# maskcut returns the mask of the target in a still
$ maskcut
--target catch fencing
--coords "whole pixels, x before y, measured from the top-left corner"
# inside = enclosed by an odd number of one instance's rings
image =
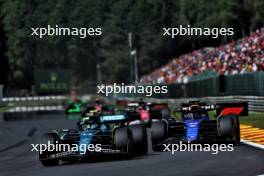
[[[182,103],[186,103],[190,101],[198,101],[205,102],[210,104],[210,103],[214,104],[214,103],[233,102],[248,102],[248,108],[249,112],[264,112],[264,97],[254,96],[219,96],[215,97],[211,97],[195,98],[176,98],[178,99],[172,98],[168,99],[150,98],[146,98],[145,101],[148,102],[164,103],[168,103],[169,105],[172,109],[180,107]],[[137,100],[137,98],[125,98],[123,97],[122,99],[133,101]]]
[[[182,97],[197,97],[220,96],[236,95],[245,96],[264,96],[264,72],[253,72],[255,73],[250,73],[230,75],[225,75],[215,76],[204,79],[197,80],[191,81],[186,84],[176,84],[168,85],[169,90],[169,94],[167,97],[177,98]]]
[[[249,110],[256,112],[264,112],[264,72],[253,72],[255,73],[250,73],[230,75],[222,75],[212,74],[212,76],[200,77],[196,76],[195,79],[189,79],[192,80],[185,84],[167,84],[168,92],[167,94],[154,94],[151,98],[155,100],[163,101],[171,101],[175,104],[190,100],[197,99],[208,102],[222,102],[247,101],[249,104]],[[115,97],[120,98],[149,98],[142,94],[119,94]]]
[[[187,98],[193,97],[198,98],[205,97],[228,96],[264,96],[264,72],[253,72],[255,73],[250,73],[230,75],[219,75],[221,76],[216,75],[199,79],[193,79],[185,84],[173,83],[175,84],[158,84],[161,86],[167,85],[168,93],[164,94],[153,94],[152,97],[155,98]],[[147,94],[130,94],[118,94],[119,97],[140,97],[145,98]],[[147,86],[146,84],[142,86]]]

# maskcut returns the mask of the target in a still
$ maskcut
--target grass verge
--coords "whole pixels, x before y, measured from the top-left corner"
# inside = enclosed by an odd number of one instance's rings
[[[11,107],[4,106],[2,107],[0,107],[0,112],[5,112]]]
[[[264,113],[250,113],[249,116],[246,116],[240,117],[240,124],[252,125],[252,126],[264,129]]]

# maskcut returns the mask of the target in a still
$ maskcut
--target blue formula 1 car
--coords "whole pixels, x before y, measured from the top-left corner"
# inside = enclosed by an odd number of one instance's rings
[[[39,159],[41,163],[45,166],[50,166],[59,164],[60,160],[64,161],[71,160],[79,160],[87,158],[92,155],[115,154],[124,154],[127,156],[132,157],[138,155],[146,155],[148,146],[147,145],[147,137],[146,128],[142,125],[125,126],[127,119],[125,115],[107,115],[99,116],[95,115],[81,121],[77,123],[78,127],[77,129],[70,129],[54,130],[50,133],[46,133],[41,137],[41,141],[40,145],[46,146],[48,147],[39,147],[46,150],[39,150]],[[49,150],[52,148],[54,150]]]
[[[218,143],[227,143],[240,144],[240,135],[239,120],[238,115],[247,115],[247,103],[224,103],[212,105],[208,105],[204,103],[196,102],[189,102],[191,103],[182,104],[182,108],[175,112],[180,113],[181,120],[177,120],[171,117],[158,120],[152,123],[151,129],[152,137],[152,141],[153,149],[158,151],[162,150],[163,144],[168,143],[188,142],[211,143],[217,142]],[[215,117],[210,119],[209,115],[209,111],[216,111]]]

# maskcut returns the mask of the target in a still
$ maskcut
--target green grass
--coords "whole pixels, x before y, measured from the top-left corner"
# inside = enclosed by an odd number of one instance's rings
[[[250,113],[249,116],[246,116],[240,117],[240,124],[243,124],[252,125],[252,126],[264,129],[264,113]]]
[[[264,113],[249,113],[249,115],[247,116],[243,116],[239,117],[240,120],[240,124],[252,125],[252,126],[264,129]],[[209,116],[213,118],[215,114],[215,112],[213,111],[209,111]],[[180,120],[181,115],[177,111],[176,115],[176,119],[179,120]]]
[[[5,112],[11,107],[2,106],[4,107],[0,107],[0,112]]]

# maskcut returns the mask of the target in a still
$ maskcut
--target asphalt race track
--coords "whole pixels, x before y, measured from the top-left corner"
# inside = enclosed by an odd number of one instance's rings
[[[216,155],[206,152],[177,152],[175,156],[168,152],[153,152],[150,148],[148,156],[136,158],[132,160],[124,160],[116,158],[113,160],[105,159],[101,160],[73,163],[62,163],[61,165],[53,167],[44,167],[38,160],[36,152],[31,152],[31,143],[35,144],[39,142],[40,135],[52,128],[75,128],[75,122],[67,119],[62,115],[55,114],[37,115],[32,114],[27,120],[27,115],[12,117],[6,119],[0,123],[0,175],[5,176],[54,176],[62,175],[66,176],[71,175],[85,176],[90,175],[106,176],[117,175],[115,176],[124,175],[128,176],[131,175],[157,176],[194,175],[206,175],[210,176],[215,175],[237,175],[242,176],[257,175],[264,174],[264,151],[259,149],[244,145],[236,146],[234,152],[221,152]]]

